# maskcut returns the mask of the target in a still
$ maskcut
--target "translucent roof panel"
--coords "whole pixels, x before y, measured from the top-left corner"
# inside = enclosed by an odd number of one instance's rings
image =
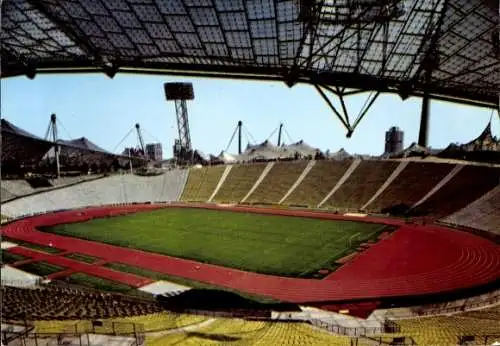
[[[302,82],[413,95],[420,95],[426,90],[433,96],[459,102],[467,102],[496,107],[500,88],[498,19],[498,1],[488,0],[196,0],[4,0],[2,4],[1,39],[2,77],[21,75],[33,76],[37,73],[88,71],[105,72],[109,75],[122,71],[128,71],[163,74],[194,75],[200,74],[227,77],[254,78],[286,81],[289,85]]]

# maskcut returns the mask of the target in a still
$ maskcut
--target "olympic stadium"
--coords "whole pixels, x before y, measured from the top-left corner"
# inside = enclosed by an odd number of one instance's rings
[[[118,74],[156,75],[248,80],[280,81],[292,88],[297,84],[309,84],[317,90],[350,138],[381,93],[422,99],[418,143],[392,155],[364,157],[343,152],[327,155],[303,142],[277,146],[267,142],[242,148],[243,123],[239,122],[231,140],[238,138],[238,153],[207,156],[192,147],[186,101],[195,99],[191,83],[164,83],[165,100],[174,102],[179,135],[174,144],[174,159],[162,166],[147,158],[139,124],[130,130],[139,136],[140,150],[119,154],[109,152],[84,137],[69,141],[58,138],[58,119],[52,115],[44,138],[35,135],[2,117],[1,181],[2,251],[2,345],[180,345],[497,345],[500,341],[500,143],[489,123],[478,137],[433,153],[428,144],[430,101],[438,100],[490,109],[498,116],[500,84],[498,3],[487,0],[384,0],[284,1],[42,0],[7,0],[2,2],[1,41],[1,76],[3,80],[51,74],[102,73],[112,79]],[[371,93],[362,111],[353,119],[343,99],[367,91]],[[330,97],[337,97],[342,107],[336,108]]]

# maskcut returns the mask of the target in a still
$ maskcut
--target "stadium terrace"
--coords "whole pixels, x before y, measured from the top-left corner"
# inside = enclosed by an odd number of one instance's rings
[[[205,155],[192,147],[186,103],[195,99],[192,83],[165,83],[165,100],[174,103],[178,128],[173,160],[158,162],[147,158],[139,124],[135,128],[141,147],[120,155],[108,152],[85,137],[69,140],[57,138],[56,116],[52,114],[45,138],[37,137],[2,118],[1,188],[2,302],[1,345],[44,344],[202,345],[206,344],[265,345],[496,345],[500,342],[500,145],[489,124],[477,138],[436,151],[428,147],[430,101],[441,100],[498,110],[499,74],[498,4],[488,0],[329,0],[202,1],[4,0],[1,9],[1,78],[26,77],[32,79],[42,74],[99,72],[112,78],[118,73],[223,78],[280,81],[291,87],[299,83],[312,85],[351,136],[380,93],[391,93],[405,100],[414,95],[422,100],[418,141],[406,148],[374,158],[344,152],[323,153],[303,141],[282,145],[280,124],[277,146],[268,141],[241,148],[242,122],[238,121],[238,154]],[[354,119],[343,102],[347,96],[370,92],[364,107]],[[329,98],[338,97],[343,109],[337,109]]]

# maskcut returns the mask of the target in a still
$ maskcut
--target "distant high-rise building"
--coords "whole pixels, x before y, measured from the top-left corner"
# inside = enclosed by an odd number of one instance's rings
[[[397,127],[391,127],[385,134],[385,153],[387,154],[391,154],[402,151],[403,149],[404,136],[404,132],[402,130]]]
[[[140,157],[144,157],[144,154],[141,149],[137,148],[128,148],[128,147],[124,149],[122,154],[123,156]]]
[[[146,149],[147,157],[152,160],[155,161],[162,161],[163,159],[162,144],[160,143],[151,143],[146,145]]]
[[[135,149],[130,147],[127,147],[123,150],[122,155],[127,156],[132,156],[134,152]]]
[[[123,151],[122,155],[126,156],[137,157],[142,157],[143,155],[142,150],[138,148],[128,147],[126,147]]]

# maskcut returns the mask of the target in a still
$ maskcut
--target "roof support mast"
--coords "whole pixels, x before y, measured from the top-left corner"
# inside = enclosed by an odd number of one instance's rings
[[[430,119],[430,94],[429,90],[431,86],[433,71],[438,68],[439,62],[438,43],[441,32],[441,28],[444,16],[448,8],[448,0],[444,0],[443,8],[437,23],[435,31],[431,38],[428,51],[421,65],[423,69],[423,79],[424,79],[420,125],[418,141],[418,144],[423,147],[427,147],[428,145],[429,117]]]
[[[135,126],[139,143],[141,149],[144,157],[148,157],[147,156],[146,152],[143,138],[139,123],[136,123]]]
[[[281,145],[281,140],[283,127],[283,123],[280,123],[278,135],[278,140],[277,144],[279,148]]]
[[[60,171],[59,150],[58,140],[57,119],[56,114],[52,113],[51,116],[49,124],[45,135],[45,139],[48,140],[50,139],[54,145],[54,151],[56,166],[56,172],[58,180],[60,177]]]
[[[238,132],[238,154],[241,154],[242,152],[242,128],[243,124],[241,120],[239,121],[238,122],[236,128],[235,128],[228,144],[226,147],[225,151],[227,152],[232,143],[234,139],[234,137]]]
[[[241,155],[242,151],[242,120],[238,121],[238,154]]]
[[[418,145],[422,147],[427,147],[428,143],[429,120],[430,114],[430,96],[427,88],[424,92],[422,99],[421,116],[420,121],[420,125],[418,141]],[[428,70],[425,71],[426,75],[425,76],[426,82],[430,82],[430,76],[432,72]]]

